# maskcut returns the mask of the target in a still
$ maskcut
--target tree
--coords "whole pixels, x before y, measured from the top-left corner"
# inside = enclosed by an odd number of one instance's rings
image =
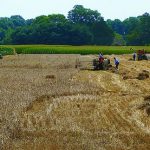
[[[32,32],[29,26],[28,28],[26,27],[18,27],[16,30],[15,29],[11,35],[13,45],[14,44],[33,44],[33,39],[31,33],[32,35]]]
[[[5,17],[1,17],[0,20],[0,44],[10,44],[11,42],[11,37],[10,36],[12,32],[13,24],[10,19],[10,18]]]
[[[94,36],[92,37],[94,37],[93,40],[93,44],[100,45],[111,45],[113,41],[114,35],[113,31],[107,26],[105,21],[103,19],[101,22],[97,22],[95,23],[91,26],[91,30]]]
[[[68,16],[69,21],[74,24],[87,26],[88,27],[87,29],[89,34],[92,35],[91,38],[92,41],[87,44],[91,44],[104,45],[110,45],[112,43],[114,35],[113,36],[113,31],[109,28],[101,15],[98,11],[94,11],[90,9],[85,8],[81,5],[75,5],[73,9],[74,10],[69,11]]]
[[[97,11],[92,11],[94,10],[84,8],[82,5],[76,5],[72,8],[74,9],[68,12],[68,18],[72,23],[76,23],[81,24],[81,23],[88,24],[92,24],[92,23],[101,21],[101,19],[104,19],[100,16],[102,15]]]
[[[15,28],[20,26],[24,26],[26,23],[25,19],[19,15],[15,15],[10,17],[10,20],[13,24],[14,29]]]
[[[134,25],[136,21],[136,25],[133,27],[135,28],[131,28],[128,33],[126,37],[127,39],[127,44],[130,45],[149,45],[150,43],[150,27],[149,29],[150,25],[150,15],[147,13],[143,14],[142,16],[138,16],[137,19],[134,19]]]
[[[5,36],[5,30],[1,28],[0,29],[0,44],[3,44],[3,40]]]
[[[126,45],[126,41],[124,40],[123,36],[117,33],[115,33],[115,35],[112,45],[121,46],[122,45]]]
[[[13,24],[9,18],[5,17],[1,17],[0,20],[0,28],[1,28],[5,30],[10,29],[8,28],[13,28]]]
[[[125,33],[125,28],[123,22],[122,22],[118,19],[116,19],[112,21],[113,20],[108,19],[107,22],[108,26],[115,32],[119,34],[124,35]]]
[[[73,24],[69,27],[71,27],[69,31],[68,32],[69,35],[68,44],[75,45],[85,45],[90,44],[93,38],[93,34],[89,31],[89,28],[85,25],[77,24]]]
[[[136,17],[130,17],[128,18],[123,21],[124,29],[124,33],[125,35],[129,34],[136,28],[138,28],[136,27],[140,25],[138,24],[140,23],[138,18]]]
[[[140,30],[139,34],[140,40],[142,45],[149,45],[150,43],[150,15],[147,13],[144,14],[140,17],[140,21],[139,32]]]

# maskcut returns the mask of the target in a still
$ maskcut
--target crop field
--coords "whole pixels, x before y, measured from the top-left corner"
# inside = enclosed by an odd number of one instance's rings
[[[114,54],[130,54],[137,50],[141,49],[145,49],[146,51],[150,53],[150,46],[79,46],[61,45],[8,45],[10,46],[6,45],[8,46],[2,46],[0,48],[0,52],[1,54],[1,49],[4,47],[4,48],[8,47],[6,48],[12,49],[13,52],[15,49],[15,53],[20,54],[79,54],[83,55],[92,54],[97,54],[101,52],[104,54],[109,54],[107,55]]]
[[[133,61],[130,59],[133,55],[127,54],[121,55],[104,55],[111,59],[112,68],[106,71],[96,71],[85,69],[75,68],[77,58],[79,61],[91,61],[97,56],[93,55],[65,54],[60,55],[56,54],[51,55],[45,54],[38,55],[36,54],[17,54],[15,55],[8,55],[0,60],[0,149],[5,150],[14,150],[18,149],[33,150],[65,150],[63,149],[71,150],[98,150],[125,150],[129,149],[134,150],[148,150],[150,146],[150,67],[150,61],[145,60],[141,61]],[[115,71],[113,59],[114,56],[120,59],[119,71]],[[19,47],[15,46],[16,51],[19,51]],[[99,46],[95,48],[99,50]]]

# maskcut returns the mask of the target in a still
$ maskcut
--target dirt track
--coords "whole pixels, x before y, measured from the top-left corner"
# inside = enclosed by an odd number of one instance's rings
[[[1,144],[3,149],[87,149],[140,149],[149,149],[150,133],[150,78],[139,78],[139,74],[144,73],[149,75],[150,69],[150,61],[129,61],[130,55],[117,56],[120,60],[119,72],[113,69],[106,71],[96,71],[75,69],[75,61],[79,56],[81,60],[92,60],[93,56],[63,55],[20,55],[18,56],[6,56],[0,63],[0,80],[1,78],[0,91],[1,95],[0,100],[0,104],[1,108],[0,113],[0,134]],[[108,56],[113,64],[113,56]]]

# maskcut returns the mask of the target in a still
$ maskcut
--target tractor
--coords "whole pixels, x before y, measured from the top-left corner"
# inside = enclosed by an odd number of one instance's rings
[[[143,50],[138,50],[137,53],[137,59],[140,60],[148,60],[148,58],[146,54],[146,52],[143,48]]]
[[[110,60],[110,59],[105,58],[102,63],[100,62],[98,61],[100,60],[93,59],[93,64],[94,70],[108,70],[109,67],[111,67]]]
[[[81,59],[82,58],[78,59],[80,58],[76,59],[76,63],[75,67],[80,69],[83,70],[108,70],[112,65],[110,63],[110,59],[104,58],[103,62],[102,63],[96,58],[91,59],[93,60],[89,59],[91,60],[84,60],[83,58]]]

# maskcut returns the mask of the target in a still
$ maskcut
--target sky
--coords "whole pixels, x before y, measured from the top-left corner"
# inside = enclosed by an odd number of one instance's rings
[[[0,0],[1,4],[0,11],[0,17],[9,17],[13,15],[20,15],[25,19],[29,19],[34,18],[41,15],[60,14],[64,14],[67,17],[68,12],[73,9],[74,4],[75,5],[83,5],[85,9],[86,8],[89,8],[93,10],[97,10],[105,20],[110,19],[114,20],[115,19],[119,19],[123,21],[125,19],[129,17],[136,17],[145,13],[146,12],[150,13],[150,0]]]

